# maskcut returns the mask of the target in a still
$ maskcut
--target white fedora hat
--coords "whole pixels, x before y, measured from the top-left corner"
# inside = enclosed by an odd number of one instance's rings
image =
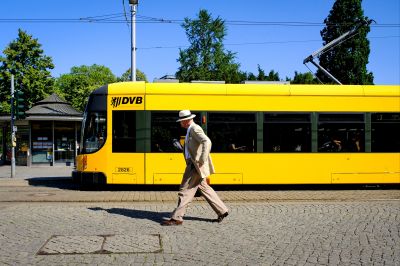
[[[197,115],[191,114],[190,110],[183,110],[179,112],[179,119],[175,122],[179,122],[185,120],[192,119]]]

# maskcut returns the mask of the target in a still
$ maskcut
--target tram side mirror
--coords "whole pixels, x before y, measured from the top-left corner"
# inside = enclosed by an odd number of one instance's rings
[[[183,148],[179,141],[177,139],[173,139],[172,141],[173,145],[177,150],[182,151],[183,151]]]

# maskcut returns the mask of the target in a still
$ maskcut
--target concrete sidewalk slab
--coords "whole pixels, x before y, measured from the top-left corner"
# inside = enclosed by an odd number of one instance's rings
[[[71,174],[74,169],[74,166],[34,166],[30,167],[24,166],[16,166],[15,179],[23,179],[41,177],[71,177]],[[11,165],[2,165],[0,168],[0,180],[3,178],[11,178]]]

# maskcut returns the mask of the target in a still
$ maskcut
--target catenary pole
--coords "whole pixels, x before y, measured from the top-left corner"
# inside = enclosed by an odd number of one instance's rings
[[[131,14],[131,81],[136,81],[136,9],[138,2],[138,0],[130,0]]]
[[[14,75],[11,75],[11,147],[11,178],[15,178],[15,149],[16,141],[14,125]]]

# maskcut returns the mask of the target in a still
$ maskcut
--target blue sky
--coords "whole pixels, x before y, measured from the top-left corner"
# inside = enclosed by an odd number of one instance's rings
[[[18,28],[22,28],[39,40],[46,55],[51,56],[55,65],[52,73],[55,78],[64,73],[68,73],[73,66],[98,64],[108,66],[116,76],[121,76],[130,66],[130,30],[126,23],[87,23],[77,22],[80,18],[84,18],[124,13],[123,1],[129,19],[129,0],[73,0],[65,1],[43,0],[0,0],[0,51],[2,52],[9,43],[17,38]],[[207,9],[214,17],[218,16],[227,21],[274,22],[308,22],[323,23],[333,4],[334,0],[282,0],[278,1],[256,0],[241,1],[235,0],[172,0],[168,1],[154,0],[139,0],[138,12],[137,35],[137,67],[147,75],[149,81],[167,74],[175,74],[179,65],[177,61],[180,47],[185,48],[188,44],[184,30],[179,23],[170,23],[170,20],[182,20],[186,17],[195,18],[200,9]],[[230,22],[227,26],[228,34],[224,43],[226,49],[236,53],[236,62],[240,63],[242,71],[252,72],[256,73],[258,63],[266,71],[273,69],[279,73],[281,78],[294,77],[294,71],[307,72],[308,70],[303,64],[303,59],[322,46],[320,31],[324,25],[310,26],[254,25],[232,25]],[[369,35],[371,51],[367,68],[375,74],[375,84],[400,84],[400,0],[364,0],[362,3],[365,15],[377,22],[371,29]],[[4,19],[72,19],[69,23],[54,21],[44,23],[34,22],[4,22]],[[165,19],[165,23],[142,23],[149,18]],[[397,24],[393,27],[379,26],[381,24]],[[123,16],[114,19],[123,20]],[[309,66],[314,71],[315,67]]]

